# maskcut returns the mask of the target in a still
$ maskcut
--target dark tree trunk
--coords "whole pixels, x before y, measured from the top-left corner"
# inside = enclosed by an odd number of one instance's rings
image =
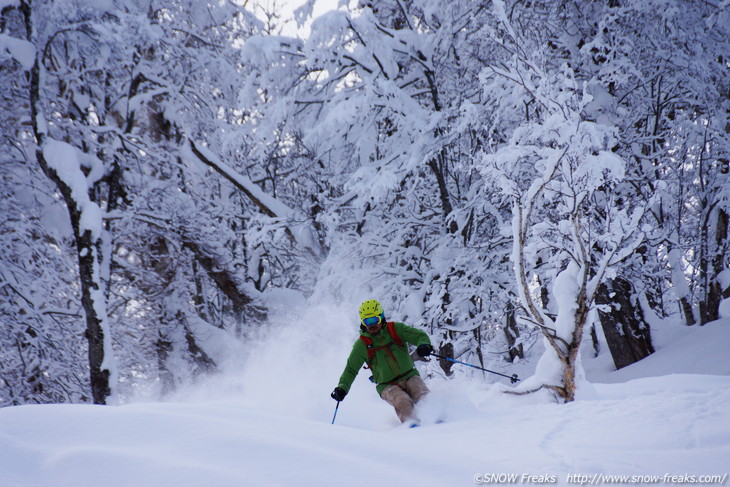
[[[176,320],[184,325],[185,335],[188,351],[191,356],[192,357],[198,373],[208,373],[216,370],[217,366],[216,362],[209,356],[197,342],[197,340],[194,334],[188,324],[184,313],[178,311],[176,318]]]
[[[679,305],[683,315],[685,318],[684,322],[688,326],[692,326],[696,324],[696,322],[692,308],[692,306],[687,297],[683,297],[679,299]]]
[[[505,326],[503,330],[507,340],[509,348],[509,354],[510,362],[513,362],[517,358],[524,359],[524,354],[523,346],[521,343],[516,346],[515,345],[519,336],[519,332],[516,325],[515,308],[513,303],[509,302],[507,305],[505,321]]]
[[[451,204],[446,181],[446,161],[445,150],[442,150],[437,158],[432,159],[428,164],[433,173],[436,178],[439,192],[439,197],[441,202],[444,219],[447,221],[453,209]],[[452,234],[458,230],[458,224],[452,220],[447,227],[447,231]]]
[[[42,149],[38,148],[36,156],[44,172],[56,185],[64,199],[68,210],[76,243],[82,306],[84,310],[86,319],[86,327],[85,336],[88,342],[88,356],[90,375],[90,384],[94,404],[106,404],[107,397],[111,394],[110,377],[110,371],[101,367],[105,359],[103,317],[99,313],[94,301],[94,295],[99,299],[106,299],[106,290],[101,288],[105,285],[94,277],[100,273],[94,269],[101,264],[95,260],[101,259],[101,242],[94,240],[90,230],[81,231],[81,218],[82,214],[73,197],[71,189],[46,162]]]
[[[94,244],[91,238],[91,232],[87,230],[80,236],[76,235],[79,264],[79,271],[81,282],[81,301],[85,312],[87,329],[86,336],[88,343],[88,356],[90,372],[90,382],[94,404],[105,404],[111,393],[110,378],[110,373],[108,369],[102,367],[105,357],[105,350],[104,345],[105,337],[102,325],[102,318],[97,311],[92,294],[96,294],[97,299],[106,292],[99,289],[101,284],[94,279],[94,266],[99,264],[94,262],[95,258],[100,255],[100,249],[90,251]],[[75,234],[80,223],[72,217]]]
[[[454,355],[454,351],[453,344],[449,342],[439,347],[439,355],[444,357],[448,357],[453,359]],[[454,363],[440,357],[439,364],[446,374],[448,376],[452,374],[451,369]]]
[[[48,163],[43,152],[43,146],[47,139],[45,131],[40,97],[41,81],[40,54],[36,54],[36,61],[30,71],[29,97],[33,130],[37,145],[36,154],[37,160],[45,175],[55,184],[63,198],[69,213],[76,245],[80,282],[81,302],[85,312],[86,322],[85,336],[88,342],[88,358],[92,396],[94,404],[106,404],[107,399],[111,394],[110,371],[102,366],[105,359],[103,315],[101,317],[94,301],[94,297],[106,300],[106,289],[102,289],[104,283],[97,279],[96,266],[100,265],[101,255],[101,239],[94,239],[90,230],[82,230],[81,219],[82,213],[70,187]],[[32,36],[32,25],[30,3],[22,2],[20,11],[24,14],[29,41]]]
[[[724,264],[728,247],[728,215],[723,209],[718,210],[715,238],[715,247],[713,250],[713,255],[708,260],[710,277],[706,292],[706,300],[700,303],[700,315],[701,325],[714,321],[719,319],[719,311],[720,303],[730,290],[730,288],[723,290],[718,277],[723,270]]]
[[[163,396],[172,392],[175,388],[174,377],[168,366],[169,357],[173,350],[173,344],[166,334],[165,330],[161,329],[167,324],[162,323],[155,349],[157,356],[158,375],[161,386],[161,392]]]
[[[594,352],[594,357],[597,357],[600,353],[600,345],[595,325],[596,324],[592,325],[590,331]]]
[[[654,352],[649,328],[644,321],[643,314],[640,308],[632,303],[633,291],[631,283],[621,278],[612,279],[608,284],[601,284],[597,291],[595,301],[599,305],[607,305],[609,309],[603,309],[599,308],[598,313],[607,343],[617,370],[646,357]]]
[[[191,251],[196,259],[196,262],[200,264],[212,281],[216,284],[217,288],[231,301],[234,311],[243,316],[246,315],[258,321],[263,321],[266,317],[266,310],[257,305],[254,299],[249,296],[233,272],[225,265],[221,263],[221,259],[216,254],[212,252],[203,244],[193,239],[190,235],[182,234],[183,247]]]

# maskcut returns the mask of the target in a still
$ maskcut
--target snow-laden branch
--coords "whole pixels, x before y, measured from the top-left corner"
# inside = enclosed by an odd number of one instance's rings
[[[29,70],[34,66],[36,51],[35,47],[31,42],[13,37],[3,33],[0,33],[0,61],[5,56],[9,56],[19,62],[25,71]]]
[[[91,188],[95,181],[91,173],[87,178],[82,169],[85,154],[70,144],[47,137],[43,137],[44,142],[37,152],[37,158],[44,171],[59,189],[69,210],[75,235],[78,254],[83,306],[87,322],[87,336],[89,340],[89,361],[91,372],[91,385],[95,403],[105,404],[117,402],[118,372],[113,352],[107,306],[107,283],[109,264],[109,238],[103,227],[103,211],[97,203],[90,198]]]
[[[262,213],[281,222],[286,225],[286,233],[293,243],[299,244],[310,251],[314,256],[322,256],[325,252],[315,237],[313,229],[308,225],[297,224],[295,228],[295,223],[302,220],[301,216],[298,216],[296,211],[262,190],[246,176],[242,175],[221,160],[218,156],[208,149],[188,139],[185,149],[189,149],[189,154],[212,168],[231,183],[248,197]]]

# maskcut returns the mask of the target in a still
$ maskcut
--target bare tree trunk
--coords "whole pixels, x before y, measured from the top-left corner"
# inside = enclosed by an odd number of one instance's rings
[[[42,149],[37,149],[37,158],[45,174],[55,183],[64,199],[70,215],[76,245],[81,294],[81,303],[85,313],[86,321],[86,329],[85,336],[88,342],[88,356],[90,372],[90,382],[94,404],[106,404],[107,397],[111,394],[110,379],[110,371],[102,366],[105,359],[105,335],[103,323],[106,317],[101,311],[102,307],[96,305],[95,300],[106,300],[106,287],[99,277],[98,267],[102,258],[101,239],[94,239],[90,230],[81,230],[81,212],[72,196],[72,191],[53,169],[49,167],[44,157]]]
[[[600,350],[601,348],[596,329],[595,324],[593,324],[590,329],[591,339],[593,344],[594,354],[594,358],[598,356],[600,354]]]
[[[576,300],[578,307],[575,313],[575,327],[574,327],[571,340],[567,348],[567,360],[564,364],[564,370],[562,386],[559,390],[565,402],[571,402],[575,400],[578,357],[582,341],[584,327],[587,320],[589,309],[587,305],[586,286],[585,276]]]
[[[198,373],[206,373],[214,371],[217,367],[216,362],[200,347],[194,334],[188,324],[185,315],[179,310],[176,316],[176,321],[181,322],[184,327],[186,341],[189,354],[192,357]]]
[[[723,290],[718,277],[723,270],[725,260],[728,249],[728,214],[722,209],[717,210],[717,219],[715,237],[715,244],[712,254],[707,260],[707,271],[709,272],[707,288],[705,291],[705,300],[700,303],[700,323],[703,325],[712,321],[719,319],[719,311],[720,303],[724,297],[730,293],[730,287]],[[708,242],[707,247],[711,247]]]
[[[439,355],[444,357],[448,357],[453,359],[454,355],[454,348],[452,342],[447,343],[439,347]],[[452,373],[451,369],[454,363],[450,361],[440,357],[439,362],[440,366],[447,376],[450,376]]]
[[[100,264],[95,260],[101,256],[100,242],[92,242],[90,230],[86,230],[82,235],[78,235],[79,222],[80,214],[71,218],[76,236],[79,265],[79,273],[81,281],[81,301],[85,312],[87,325],[86,336],[88,343],[88,356],[92,396],[94,404],[106,404],[107,398],[111,395],[110,374],[109,369],[103,366],[105,359],[105,333],[102,321],[106,319],[105,315],[101,314],[94,299],[106,299],[106,292],[104,283],[94,277],[98,275],[94,267]],[[93,247],[95,251],[90,251]]]
[[[30,104],[33,130],[37,145],[36,153],[37,161],[48,178],[55,184],[63,198],[69,213],[76,245],[82,305],[85,312],[86,322],[85,336],[88,342],[88,357],[92,398],[94,404],[106,404],[107,398],[111,395],[110,370],[104,366],[105,358],[105,332],[104,328],[107,290],[99,271],[103,263],[102,240],[101,236],[93,236],[92,231],[81,224],[82,212],[71,188],[47,162],[43,149],[46,139],[45,122],[40,99],[40,57],[43,53],[38,53],[34,64],[30,71]],[[32,41],[31,4],[23,2],[21,8],[26,20],[28,39]],[[98,300],[104,300],[99,307]]]
[[[259,307],[255,306],[254,300],[246,293],[232,271],[225,265],[221,263],[221,259],[213,253],[208,251],[205,246],[195,240],[188,235],[181,235],[184,247],[192,252],[196,260],[215,283],[217,287],[231,302],[235,311],[241,314],[248,313],[249,316],[261,321],[266,318],[266,311]]]
[[[596,303],[599,307],[598,312],[604,334],[616,368],[620,369],[644,358],[654,352],[650,330],[644,321],[642,309],[634,304],[632,287],[631,283],[621,278],[615,278],[607,284],[602,283],[598,287],[595,299]]]
[[[436,178],[439,191],[439,196],[441,201],[444,220],[447,220],[453,209],[451,204],[446,181],[446,162],[445,149],[442,149],[437,158],[431,160],[428,164]],[[458,226],[456,222],[452,220],[447,229],[448,232],[453,234],[458,230]]]
[[[158,376],[161,384],[161,394],[164,396],[174,391],[175,387],[174,377],[168,366],[169,357],[173,350],[173,343],[167,335],[165,328],[168,324],[160,322],[159,337],[155,345],[155,349],[157,357]]]
[[[517,358],[524,359],[524,351],[523,346],[521,343],[516,346],[515,345],[519,336],[519,331],[516,324],[516,312],[514,304],[512,302],[508,302],[506,311],[504,333],[506,337],[509,348],[509,357],[511,362]]]

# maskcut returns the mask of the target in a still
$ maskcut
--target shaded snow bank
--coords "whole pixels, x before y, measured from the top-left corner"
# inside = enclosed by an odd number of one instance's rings
[[[616,371],[609,353],[604,353],[597,359],[584,359],[588,379],[592,382],[601,382],[616,383],[642,377],[654,377],[672,374],[699,374],[730,375],[730,319],[722,319],[703,326],[694,326],[690,327],[665,323],[660,327],[652,328],[652,336],[657,352],[640,361]]]

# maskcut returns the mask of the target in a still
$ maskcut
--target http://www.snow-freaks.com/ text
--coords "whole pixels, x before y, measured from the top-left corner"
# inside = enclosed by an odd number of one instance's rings
[[[729,474],[700,475],[690,474],[673,474],[619,475],[600,473],[587,474],[577,473],[563,475],[547,474],[507,473],[476,473],[473,478],[475,484],[508,485],[520,484],[531,485],[551,484],[586,485],[712,485],[725,485]]]

